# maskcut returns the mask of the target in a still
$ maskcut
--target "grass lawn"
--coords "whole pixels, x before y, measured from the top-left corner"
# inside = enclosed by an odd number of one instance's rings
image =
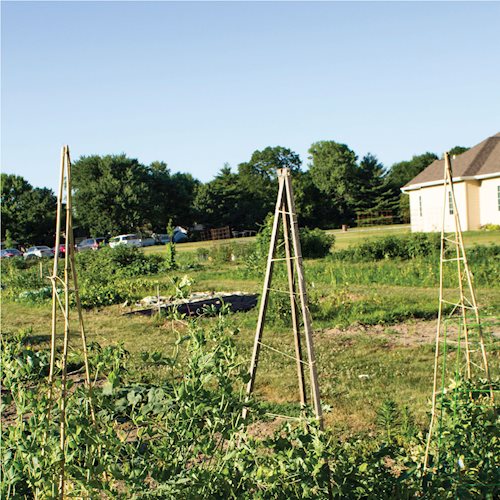
[[[327,230],[326,232],[335,236],[335,249],[343,249],[348,247],[365,241],[372,238],[409,233],[410,229],[410,225],[386,225],[370,227],[352,228],[345,232],[339,229],[333,230]],[[248,244],[255,241],[255,237],[246,237],[244,238],[236,238],[221,240],[194,242],[189,242],[177,245],[177,251],[182,252],[196,251],[199,248],[204,248],[232,244]],[[464,233],[464,242],[466,246],[471,246],[475,244],[500,244],[500,231],[469,231]],[[166,246],[160,246],[158,245],[144,248],[145,253],[162,253],[166,252]]]

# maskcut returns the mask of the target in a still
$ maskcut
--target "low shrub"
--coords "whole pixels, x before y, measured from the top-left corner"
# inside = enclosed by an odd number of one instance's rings
[[[357,261],[373,261],[387,259],[401,259],[405,260],[432,255],[438,255],[440,248],[440,235],[436,233],[413,233],[403,236],[386,236],[381,238],[377,238],[346,249],[334,252],[334,259]]]
[[[329,234],[322,230],[317,228],[316,229],[300,228],[300,240],[303,258],[322,258],[330,254],[335,242],[335,235]]]

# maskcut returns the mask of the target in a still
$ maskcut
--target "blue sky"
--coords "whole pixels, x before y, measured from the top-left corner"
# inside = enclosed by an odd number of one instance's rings
[[[126,153],[146,164],[158,159],[167,162],[172,171],[186,171],[206,182],[228,161],[234,168],[255,150],[279,144],[297,151],[306,164],[308,148],[313,141],[329,139],[347,143],[359,156],[372,151],[387,166],[428,150],[439,153],[455,145],[473,145],[500,130],[500,3],[296,2],[213,3],[123,2],[2,2],[2,112],[1,171],[22,175],[35,185],[56,188],[60,147],[68,142],[74,159],[84,154]]]

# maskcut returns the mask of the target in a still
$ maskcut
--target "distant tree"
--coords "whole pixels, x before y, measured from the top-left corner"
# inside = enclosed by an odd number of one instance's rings
[[[357,169],[358,187],[355,198],[355,205],[357,210],[362,211],[372,210],[373,211],[380,211],[389,208],[391,194],[385,179],[385,169],[382,163],[380,163],[376,157],[369,153],[362,158]]]
[[[407,212],[409,211],[408,200],[408,195],[401,193],[401,188],[426,168],[438,158],[436,154],[429,152],[423,154],[413,156],[411,160],[399,162],[392,165],[386,176],[386,184],[390,194],[390,202],[394,209],[394,214],[400,216],[403,220],[407,220]]]
[[[249,161],[238,164],[238,180],[243,196],[242,200],[243,206],[241,224],[246,228],[252,228],[263,223],[266,215],[274,209],[277,191],[277,170],[281,168],[288,168],[294,173],[300,172],[301,162],[299,155],[287,148],[280,146],[274,146],[253,152]]]
[[[147,213],[148,225],[154,230],[159,233],[163,232],[167,222],[172,218],[174,225],[189,226],[194,222],[195,217],[193,205],[196,189],[199,183],[192,175],[183,173],[171,174],[166,163],[162,162],[153,162],[148,168],[148,177],[149,201],[147,209]]]
[[[449,154],[453,156],[454,155],[459,155],[469,150],[471,148],[467,147],[459,146],[455,146],[449,150]]]
[[[75,212],[80,224],[89,230],[93,236],[137,231],[148,222],[150,199],[150,191],[148,184],[148,170],[135,159],[131,159],[122,154],[121,155],[91,156],[84,156],[74,163],[72,176],[73,180]]]
[[[312,179],[310,171],[298,172],[292,177],[296,210],[298,217],[299,224],[301,227],[305,226],[311,228],[321,227],[324,228],[330,228],[335,226],[340,218],[340,215],[335,204],[330,202],[328,197],[318,189]]]
[[[200,181],[194,178],[191,174],[185,173],[176,173],[171,176],[171,194],[168,203],[168,211],[175,225],[188,226],[192,225],[196,218],[196,212],[194,208],[194,201]]]
[[[352,218],[356,200],[358,186],[357,165],[357,156],[347,145],[331,141],[320,141],[311,145],[309,152],[311,161],[310,166],[310,171],[312,179],[315,185],[328,198],[322,202],[331,203],[335,205],[340,218],[334,224],[346,222]]]
[[[1,198],[2,240],[9,232],[9,237],[23,244],[52,244],[55,226],[56,197],[50,189],[44,188],[33,188],[30,183],[20,176],[1,173]]]
[[[197,221],[210,226],[215,227],[229,226],[233,228],[238,228],[242,227],[242,221],[245,217],[244,210],[244,202],[245,194],[242,190],[238,180],[238,175],[232,172],[230,167],[226,164],[212,181],[199,186],[194,201],[194,205],[197,215]]]
[[[394,190],[400,191],[398,190],[412,179],[438,158],[436,154],[428,152],[422,154],[413,156],[411,160],[399,162],[392,165],[387,175],[387,181],[389,186]]]
[[[238,171],[240,175],[256,174],[268,180],[274,180],[277,176],[277,169],[282,168],[289,168],[293,174],[299,171],[302,163],[298,154],[287,148],[279,146],[271,147],[269,146],[262,150],[257,150],[253,152],[249,161],[242,163],[238,166]]]

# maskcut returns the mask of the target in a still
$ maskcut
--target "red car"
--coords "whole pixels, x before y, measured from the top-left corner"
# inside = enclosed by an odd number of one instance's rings
[[[59,245],[59,257],[65,257],[66,247],[65,243],[63,243]],[[52,249],[55,255],[56,251],[56,247],[53,247]]]
[[[14,248],[9,248],[7,249],[1,250],[0,254],[0,258],[4,258],[21,257],[23,256],[22,252]]]

